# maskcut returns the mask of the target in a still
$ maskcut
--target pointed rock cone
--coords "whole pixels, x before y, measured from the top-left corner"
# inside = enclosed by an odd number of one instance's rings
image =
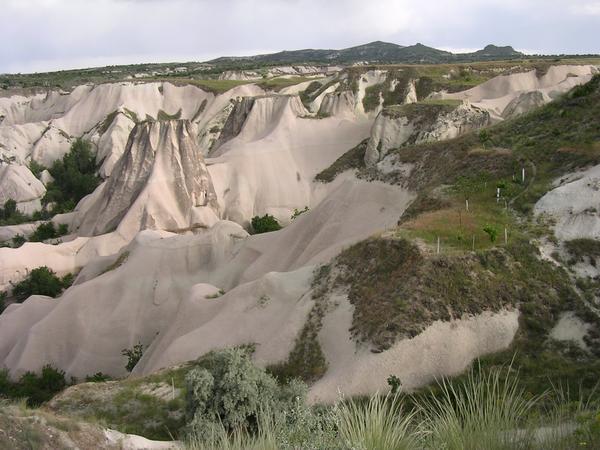
[[[143,229],[157,229],[175,231],[210,226],[216,222],[219,214],[215,191],[201,151],[196,141],[197,133],[193,124],[186,120],[140,122],[132,131],[123,156],[117,163],[109,179],[78,207],[82,219],[79,229],[80,235],[97,235],[116,230],[125,236],[131,236]]]

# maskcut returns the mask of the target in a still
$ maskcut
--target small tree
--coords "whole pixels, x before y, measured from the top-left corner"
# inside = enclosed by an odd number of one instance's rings
[[[127,357],[128,359],[125,367],[128,372],[132,371],[142,357],[143,356],[144,348],[143,344],[139,341],[137,345],[136,343],[131,349],[123,349],[121,353],[122,355]]]
[[[496,241],[498,234],[498,229],[490,225],[486,225],[483,229],[484,232],[488,235],[491,242],[493,243]]]
[[[269,232],[276,231],[282,228],[278,221],[271,215],[267,214],[261,217],[257,216],[253,217],[251,223],[254,234],[259,234]]]

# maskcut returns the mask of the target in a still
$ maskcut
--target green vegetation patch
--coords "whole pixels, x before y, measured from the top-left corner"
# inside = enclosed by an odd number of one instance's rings
[[[565,242],[565,247],[567,251],[573,258],[569,261],[570,265],[580,262],[584,262],[588,261],[590,264],[595,265],[597,258],[600,258],[600,241],[594,239],[584,238],[570,240]]]
[[[266,370],[282,382],[288,382],[294,378],[298,378],[307,383],[311,383],[316,381],[324,375],[327,369],[328,365],[318,339],[318,334],[321,328],[324,312],[322,303],[317,303],[310,312],[306,322],[296,339],[293,348],[285,362],[270,366]]]
[[[505,308],[518,307],[523,311],[525,326],[541,333],[546,332],[555,322],[559,313],[580,300],[577,293],[572,289],[568,275],[551,263],[540,259],[537,249],[526,241],[516,241],[503,248],[494,248],[484,251],[453,255],[425,255],[415,244],[403,239],[371,238],[344,250],[334,261],[339,273],[329,285],[334,286],[346,286],[349,300],[355,307],[351,331],[354,338],[371,343],[378,350],[386,350],[399,338],[414,337],[436,320],[448,320],[486,311],[498,311]]]
[[[73,144],[70,151],[62,159],[55,162],[49,170],[54,180],[48,184],[46,193],[42,200],[44,207],[52,203],[51,213],[55,214],[68,212],[74,209],[78,202],[85,196],[91,193],[100,184],[101,180],[96,174],[96,164],[95,157],[91,150],[91,143],[85,140],[78,139]]]
[[[284,88],[296,85],[307,81],[314,80],[314,78],[303,77],[299,76],[293,77],[278,77],[270,78],[256,83],[258,86],[266,90],[271,90],[277,92]]]
[[[355,147],[349,150],[336,160],[333,164],[316,175],[314,180],[326,183],[333,181],[337,175],[348,170],[360,168],[364,166],[364,158],[368,142],[368,138]]]
[[[43,266],[32,270],[25,279],[13,286],[12,294],[17,302],[22,302],[32,295],[43,295],[51,297],[57,297],[72,284],[74,277],[72,274],[68,274],[61,278],[57,276],[53,270]]]
[[[430,101],[426,102],[412,103],[401,105],[391,106],[384,109],[382,113],[384,116],[392,118],[406,117],[410,122],[424,122],[429,123],[435,121],[440,115],[449,113],[456,109],[461,102],[457,101],[442,102],[436,101]]]
[[[182,113],[182,109],[180,108],[176,113],[172,115],[167,113],[163,110],[161,108],[158,112],[157,116],[157,120],[160,121],[179,120],[181,117]]]
[[[26,399],[27,406],[38,406],[52,398],[57,393],[66,388],[68,384],[65,378],[65,373],[46,364],[42,369],[39,375],[28,371],[21,376],[18,381],[12,381],[7,370],[0,370],[0,398],[17,399]]]
[[[101,423],[106,426],[122,432],[141,435],[151,439],[168,440],[179,437],[179,431],[185,424],[185,375],[191,369],[190,364],[160,371],[149,376],[115,381],[90,382],[73,386],[54,398],[46,407],[52,411],[68,416],[84,420]]]
[[[282,227],[274,216],[267,214],[263,216],[254,216],[251,221],[251,223],[253,234],[258,234],[270,232],[280,230]]]

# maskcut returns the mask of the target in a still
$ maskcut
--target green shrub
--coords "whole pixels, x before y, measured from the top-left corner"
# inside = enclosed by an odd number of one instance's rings
[[[44,166],[38,163],[34,160],[31,160],[29,167],[30,170],[35,177],[39,179],[41,175],[41,172],[46,169]]]
[[[101,372],[97,372],[96,374],[90,375],[85,378],[85,382],[103,382],[112,380],[112,377]]]
[[[73,275],[67,273],[63,278],[59,278],[52,270],[45,266],[42,266],[31,271],[26,279],[13,286],[13,295],[17,302],[22,302],[32,295],[43,295],[51,297],[56,297],[62,293],[64,289],[70,286],[73,280]]]
[[[30,242],[42,242],[49,239],[55,239],[65,235],[69,233],[68,225],[64,224],[60,224],[57,229],[53,222],[44,222],[38,226],[29,238]]]
[[[82,198],[90,193],[99,185],[101,180],[96,175],[96,166],[95,157],[91,150],[91,143],[82,139],[78,139],[72,144],[70,152],[65,155],[61,160],[55,162],[49,170],[50,173],[54,179],[47,187],[47,191],[42,201],[43,205],[54,204],[52,211],[53,214],[61,213],[71,211]]]
[[[17,399],[26,398],[28,407],[35,407],[51,399],[57,393],[66,388],[68,384],[63,371],[56,369],[49,365],[45,365],[42,369],[40,375],[29,371],[23,374],[17,382],[13,382],[10,378],[7,370],[0,370],[0,397],[4,397],[12,399]]]
[[[125,367],[128,372],[131,372],[137,364],[143,355],[144,350],[144,346],[139,341],[137,345],[136,343],[131,349],[123,349],[121,353],[122,355],[127,357],[128,359]]]
[[[496,241],[498,234],[498,229],[490,225],[486,225],[483,229],[484,232],[488,235],[491,242],[493,243]]]
[[[9,199],[4,203],[3,207],[0,207],[0,225],[14,225],[26,222],[31,219],[28,216],[22,213],[17,209],[17,204],[15,200]]]
[[[6,303],[7,293],[5,292],[0,292],[0,313],[2,313],[6,307]]]
[[[23,235],[19,234],[16,234],[11,240],[13,249],[14,248],[18,248],[22,246],[27,240]]]
[[[391,375],[387,378],[387,382],[391,389],[391,393],[394,394],[398,393],[400,389],[402,384],[400,379],[395,375]]]
[[[186,416],[188,420],[188,432],[202,440],[208,438],[221,425],[229,432],[236,430],[245,430],[256,433],[260,413],[282,412],[291,406],[296,398],[303,399],[306,393],[305,384],[298,382],[292,382],[283,387],[279,386],[274,378],[261,369],[254,366],[246,349],[237,348],[211,353],[201,360],[198,366],[189,371],[186,377],[187,390],[186,397]]]
[[[280,230],[282,228],[278,221],[271,215],[267,214],[261,217],[257,216],[253,217],[251,223],[254,234],[258,234]]]

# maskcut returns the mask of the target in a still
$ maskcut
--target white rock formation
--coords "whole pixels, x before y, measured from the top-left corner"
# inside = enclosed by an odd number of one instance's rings
[[[440,98],[468,100],[475,105],[485,109],[490,112],[492,119],[498,121],[503,119],[503,113],[511,102],[524,94],[538,91],[542,96],[544,103],[556,98],[561,94],[580,84],[586,83],[599,70],[593,65],[559,65],[549,67],[546,73],[540,76],[536,70],[514,74],[497,76],[471,89],[456,93],[441,93]],[[539,105],[539,101],[532,101],[531,97],[528,102],[521,102],[520,112],[526,112],[526,106],[534,107]]]
[[[175,231],[212,226],[218,219],[218,207],[211,179],[204,163],[202,153],[196,141],[197,131],[189,121],[167,121],[163,122],[146,122],[138,125],[131,134],[123,156],[113,169],[113,173],[106,183],[100,186],[91,201],[72,224],[79,234],[84,236],[97,235],[116,230],[123,236],[132,238],[141,229],[161,229]]]
[[[585,238],[600,239],[600,164],[582,172],[576,173],[556,181],[558,186],[547,193],[536,203],[534,210],[537,215],[547,215],[555,221],[554,230],[556,236],[561,240],[570,240],[578,238]]]
[[[41,181],[36,178],[26,166],[10,164],[0,164],[0,208],[8,200],[15,200],[19,210],[25,213],[30,213],[41,208],[40,199],[45,194],[46,190]]]
[[[367,165],[373,165],[382,160],[390,149],[398,148],[404,145],[443,140],[453,138],[465,133],[489,125],[490,117],[488,112],[472,105],[467,102],[453,108],[444,105],[426,104],[417,104],[385,109],[378,115],[373,126],[365,155],[365,161]]]

